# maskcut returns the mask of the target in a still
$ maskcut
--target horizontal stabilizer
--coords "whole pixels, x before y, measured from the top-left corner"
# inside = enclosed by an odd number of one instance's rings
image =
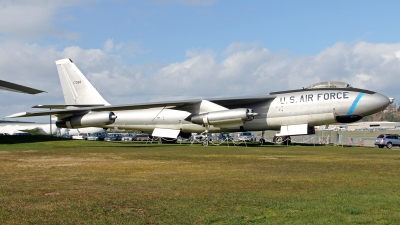
[[[26,112],[19,112],[21,113],[17,113],[7,116],[7,118],[10,118],[23,117],[27,116],[29,114]]]

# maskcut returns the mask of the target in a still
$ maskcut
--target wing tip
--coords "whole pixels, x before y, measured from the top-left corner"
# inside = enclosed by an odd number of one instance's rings
[[[27,112],[21,112],[19,113],[13,114],[5,117],[10,118],[22,117],[27,115]]]

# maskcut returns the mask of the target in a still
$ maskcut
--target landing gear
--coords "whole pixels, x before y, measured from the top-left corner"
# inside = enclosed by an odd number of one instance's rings
[[[210,138],[208,132],[208,128],[202,133],[201,134],[201,139],[200,139],[203,146],[208,146],[210,141],[212,141],[212,140],[211,136]]]
[[[265,131],[262,131],[261,133],[261,137],[259,141],[260,145],[264,145],[265,143],[265,141],[264,137]]]
[[[291,144],[291,140],[290,136],[274,136],[273,141],[275,144],[280,145],[287,145]]]

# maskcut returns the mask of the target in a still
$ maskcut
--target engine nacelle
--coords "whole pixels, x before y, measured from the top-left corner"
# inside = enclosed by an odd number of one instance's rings
[[[74,128],[93,127],[107,125],[112,124],[115,122],[116,116],[113,112],[93,112],[85,114],[73,116],[56,121],[56,126],[59,128]]]
[[[197,124],[208,125],[212,125],[220,127],[227,127],[242,126],[245,122],[253,120],[255,115],[257,115],[252,109],[240,108],[239,109],[235,109],[218,111],[205,113],[201,114],[191,117],[191,122]]]

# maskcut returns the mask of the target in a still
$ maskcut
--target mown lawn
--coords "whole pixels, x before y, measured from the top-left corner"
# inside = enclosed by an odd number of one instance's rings
[[[30,137],[22,142],[0,139],[0,224],[7,224],[400,224],[400,218],[400,163],[400,151],[395,150],[372,148],[321,146],[260,146],[256,145],[238,146],[163,145],[138,143],[77,141]]]

